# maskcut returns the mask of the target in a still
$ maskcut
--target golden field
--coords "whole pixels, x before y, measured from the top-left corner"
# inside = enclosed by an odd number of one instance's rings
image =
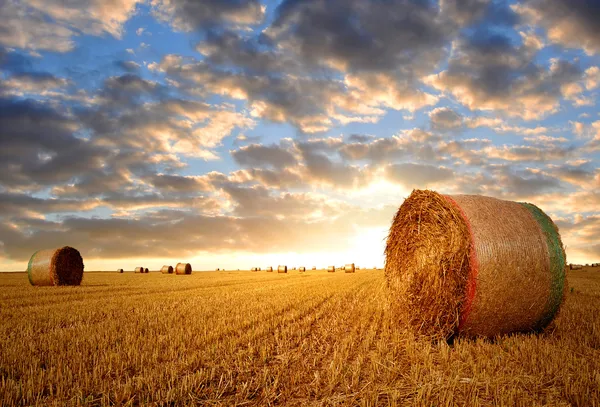
[[[513,335],[490,340],[458,340],[451,345],[414,337],[396,324],[390,314],[382,270],[360,270],[353,274],[308,271],[304,273],[196,272],[188,276],[151,274],[86,273],[80,287],[30,287],[26,274],[0,274],[0,406],[21,405],[256,405],[327,406],[331,405],[502,406],[600,406],[600,269],[568,272],[570,291],[558,318],[547,332],[537,335]]]

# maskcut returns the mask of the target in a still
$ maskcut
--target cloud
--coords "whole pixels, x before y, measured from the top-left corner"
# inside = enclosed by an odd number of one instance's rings
[[[453,56],[449,59],[448,69],[427,77],[426,82],[440,91],[454,96],[459,102],[473,110],[494,110],[504,112],[510,116],[519,117],[527,120],[540,119],[558,110],[561,97],[575,102],[581,101],[580,95],[583,90],[577,83],[583,78],[583,72],[577,63],[558,59],[552,60],[548,69],[535,63],[535,56],[538,51],[525,44],[514,44],[510,38],[494,31],[481,30],[469,36],[462,36],[453,46]]]
[[[243,167],[261,167],[265,165],[271,166],[277,169],[293,166],[297,164],[295,157],[289,152],[276,145],[266,146],[257,144],[253,144],[241,148],[231,153],[235,161]]]
[[[595,1],[543,0],[530,0],[513,6],[513,9],[530,22],[546,29],[548,39],[554,43],[562,45],[566,47],[584,49],[587,54],[594,54],[600,52],[600,28],[598,24],[600,17],[600,9]]]
[[[450,108],[446,107],[438,108],[432,110],[429,114],[431,125],[434,130],[443,131],[459,129],[463,126],[463,117],[459,114]]]
[[[405,186],[408,188],[415,188],[424,189],[432,185],[438,184],[450,180],[455,175],[451,169],[424,164],[407,163],[401,164],[392,164],[386,167],[385,172],[386,178],[391,181]]]
[[[141,67],[142,66],[138,63],[134,61],[127,61],[117,60],[119,61],[115,61],[115,65],[129,73],[134,73],[138,72]]]
[[[195,31],[211,29],[221,25],[238,26],[245,26],[259,24],[262,20],[264,16],[264,8],[258,0],[207,0],[199,2],[184,0],[151,0],[153,15],[159,20],[169,23],[176,29],[182,31]]]
[[[0,13],[3,17],[4,30],[0,30],[0,43],[6,46],[32,50],[45,50],[59,52],[67,52],[73,49],[74,45],[73,37],[77,36],[80,32],[93,35],[102,35],[106,33],[120,39],[123,33],[123,25],[133,13],[139,0],[88,0],[67,3],[59,0],[26,0],[22,1],[6,0],[0,6]]]

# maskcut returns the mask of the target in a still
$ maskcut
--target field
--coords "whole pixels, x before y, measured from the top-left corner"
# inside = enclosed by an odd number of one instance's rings
[[[568,272],[571,290],[555,324],[545,334],[505,336],[492,340],[456,340],[454,344],[436,343],[412,336],[396,324],[390,314],[382,270],[360,270],[353,274],[309,271],[305,273],[197,272],[189,276],[151,274],[86,273],[81,287],[30,287],[25,274],[0,274],[0,405],[280,405],[301,406],[305,405],[528,406],[600,406],[600,269]]]

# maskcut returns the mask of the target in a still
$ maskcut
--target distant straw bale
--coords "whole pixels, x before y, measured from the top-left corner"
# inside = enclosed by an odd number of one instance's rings
[[[173,267],[169,265],[164,265],[161,269],[161,273],[164,274],[173,274]]]
[[[330,272],[335,272],[335,266],[328,266],[327,271]]]
[[[121,268],[116,271],[119,273],[124,273],[124,270]]]
[[[316,266],[314,266],[313,265],[312,270],[317,270]]]
[[[355,264],[353,263],[349,263],[344,266],[344,269],[345,273],[355,273]]]
[[[545,213],[532,204],[520,203],[473,195],[441,195],[432,191],[415,190],[402,204],[395,216],[387,239],[385,273],[388,286],[394,297],[393,308],[398,318],[420,333],[447,338],[454,335],[491,337],[512,332],[537,331],[544,328],[553,320],[563,300],[567,286],[565,276],[565,254],[557,227]]]
[[[139,273],[141,274],[145,273],[145,271],[144,267],[136,267],[134,270],[135,273]]]
[[[188,275],[192,273],[192,268],[190,263],[178,263],[175,268],[175,273],[178,275]]]
[[[583,268],[583,266],[582,265],[574,264],[570,264],[569,267],[572,270],[579,270]]]
[[[299,267],[299,271],[301,272],[305,272],[306,270],[306,268],[304,267]]]
[[[81,284],[84,268],[83,260],[79,251],[69,246],[67,246],[57,249],[41,250],[34,253],[31,257],[27,268],[28,278],[31,285],[38,286],[64,286],[71,285],[76,286]]]
[[[149,269],[147,268],[145,268],[144,271],[144,273],[149,273]]]
[[[274,267],[270,266],[266,268],[266,271],[269,272],[273,272],[273,268]]]
[[[287,273],[288,269],[287,270],[287,266],[283,265],[285,266],[279,265],[278,268],[278,273]]]

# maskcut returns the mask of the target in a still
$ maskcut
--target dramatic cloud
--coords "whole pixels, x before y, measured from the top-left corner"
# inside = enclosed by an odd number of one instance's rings
[[[598,23],[600,19],[600,7],[596,1],[576,0],[530,0],[512,7],[533,24],[539,25],[546,29],[547,35],[549,40],[567,47],[584,49],[587,53],[592,54],[600,52],[600,27]]]

